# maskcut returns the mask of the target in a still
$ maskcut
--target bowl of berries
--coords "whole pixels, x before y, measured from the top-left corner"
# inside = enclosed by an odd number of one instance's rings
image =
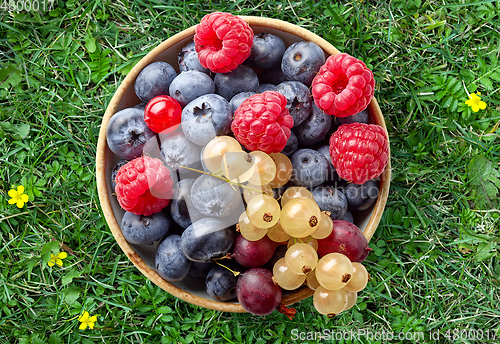
[[[187,302],[210,309],[266,315],[278,310],[290,315],[294,312],[286,307],[311,296],[318,312],[330,316],[352,308],[369,279],[368,271],[362,264],[371,250],[368,244],[377,227],[385,207],[390,185],[390,158],[388,135],[383,116],[374,95],[375,83],[372,71],[361,60],[339,51],[329,43],[306,29],[280,20],[257,17],[244,17],[219,12],[206,15],[199,24],[174,35],[156,47],[135,66],[117,89],[104,114],[97,147],[96,174],[100,204],[107,223],[119,246],[141,273],[167,292]]]

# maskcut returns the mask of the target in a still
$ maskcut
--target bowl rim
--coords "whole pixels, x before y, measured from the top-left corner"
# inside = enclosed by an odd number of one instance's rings
[[[247,313],[239,303],[226,303],[207,299],[194,295],[167,282],[154,270],[147,265],[124,238],[119,225],[114,215],[109,198],[105,174],[106,132],[107,125],[117,108],[127,89],[132,86],[139,72],[156,58],[164,51],[175,43],[194,36],[196,24],[172,36],[161,43],[139,61],[132,69],[121,83],[108,105],[102,120],[97,146],[96,157],[96,177],[98,193],[101,208],[107,223],[115,239],[122,250],[141,273],[155,284],[170,294],[182,300],[201,307],[221,311],[237,313]],[[334,46],[322,38],[308,30],[294,24],[277,19],[272,18],[249,16],[238,16],[254,27],[258,26],[270,28],[286,32],[317,44],[329,55],[334,55],[340,53]],[[391,173],[390,152],[389,153],[389,160],[386,168],[380,177],[379,195],[363,235],[370,241],[380,221],[386,204],[390,186]],[[291,294],[283,297],[282,304],[289,305],[305,299],[313,295],[314,291],[304,286]],[[370,112],[373,116],[376,124],[382,126],[388,135],[382,112],[376,99],[373,97],[368,107]]]

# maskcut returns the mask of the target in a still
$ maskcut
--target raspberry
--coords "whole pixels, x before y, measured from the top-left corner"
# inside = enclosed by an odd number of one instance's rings
[[[260,94],[253,95],[246,99],[235,112],[231,128],[237,140],[251,151],[259,150],[269,154],[280,152],[284,148],[291,133],[290,129],[293,127],[293,119],[286,107],[287,101],[286,96],[274,91],[267,91]]]
[[[375,83],[373,74],[362,61],[344,53],[330,56],[315,77],[312,83],[312,93],[315,104],[327,113],[336,117],[345,117],[353,115],[366,109],[373,96]]]
[[[147,156],[142,156],[131,161],[120,168],[116,177],[116,191],[118,202],[123,209],[138,215],[148,216],[160,211],[169,204],[169,200],[172,196],[172,192],[173,181],[168,170],[159,159],[152,158]]]
[[[196,27],[194,36],[195,48],[198,54],[199,61],[203,67],[208,68],[215,73],[226,73],[232,71],[246,59],[250,56],[254,34],[247,22],[240,18],[228,13],[216,12],[204,16],[201,21]]]
[[[389,146],[387,134],[381,126],[372,124],[356,123],[341,125],[335,133],[330,138],[330,155],[332,158],[332,162],[339,176],[348,181],[357,184],[363,184],[367,181],[378,177],[384,170],[387,164],[389,156]]]

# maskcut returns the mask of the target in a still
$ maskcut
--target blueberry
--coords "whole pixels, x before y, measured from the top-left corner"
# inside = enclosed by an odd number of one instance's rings
[[[300,81],[309,87],[320,68],[326,61],[324,52],[317,44],[309,41],[302,41],[293,44],[287,48],[283,56],[281,67],[284,74],[291,80]]]
[[[185,106],[182,112],[181,119],[181,124],[183,132],[188,139],[197,145],[204,146],[216,136],[225,135],[229,133],[232,119],[232,112],[231,107],[228,101],[219,95],[215,94],[208,94],[197,98]]]
[[[210,169],[209,171],[208,169],[204,163],[203,158],[203,154],[205,147],[203,147],[201,152],[200,155],[200,160],[202,167],[203,171],[209,173],[211,173]]]
[[[298,139],[294,132],[292,130],[290,136],[288,139],[286,144],[284,148],[281,152],[282,153],[289,157],[298,150]]]
[[[215,85],[212,79],[206,74],[196,70],[181,72],[178,76],[174,78],[169,88],[169,92],[170,96],[177,100],[182,107],[183,107],[193,100],[205,94],[213,94],[215,91]]]
[[[178,235],[170,235],[161,242],[157,249],[155,257],[155,264],[157,272],[161,277],[169,282],[177,282],[185,278],[189,272],[190,268],[191,262],[184,254],[181,248],[181,237]]]
[[[217,73],[214,78],[216,90],[216,93],[220,95],[229,101],[234,95],[241,92],[256,91],[259,85],[258,77],[254,71],[250,67],[243,65],[239,65],[237,68],[230,72],[226,73]]]
[[[149,128],[144,120],[144,115],[142,110],[132,108],[128,108],[118,112],[113,115],[108,123],[106,131],[107,144],[111,151],[123,159],[131,160],[142,155],[145,144],[151,139],[156,140],[156,133]]]
[[[163,137],[161,144],[161,156],[171,171],[178,171],[180,175],[185,175],[189,173],[189,170],[180,168],[179,166],[183,166],[201,170],[201,165],[199,157],[201,152],[201,147],[188,140],[180,130]]]
[[[354,224],[354,221],[352,213],[348,210],[345,214],[340,220],[343,220]]]
[[[338,127],[339,126],[343,124],[357,123],[355,122],[362,123],[368,123],[368,114],[366,110],[364,110],[360,112],[351,116],[343,117],[336,117],[335,119],[335,123]]]
[[[327,114],[323,111],[314,103],[312,103],[312,111],[308,118],[294,129],[294,131],[297,136],[300,145],[305,147],[313,145],[323,140],[330,129],[332,121],[331,116]]]
[[[171,220],[166,212],[161,211],[150,216],[136,215],[130,212],[126,212],[122,219],[120,228],[124,237],[129,243],[141,245],[146,244],[151,245],[154,241],[158,240],[168,233],[171,224]]]
[[[215,265],[213,262],[211,262],[205,263],[192,261],[190,269],[188,274],[187,277],[205,282],[205,280],[208,274]]]
[[[216,265],[211,269],[206,278],[205,285],[206,291],[214,300],[221,301],[227,301],[236,298],[236,284],[238,279],[233,272],[222,266]]]
[[[195,179],[191,178],[181,180],[173,186],[174,194],[170,204],[170,209],[171,215],[173,220],[183,228],[187,228],[192,222],[202,218],[203,216],[196,208],[193,204],[191,200],[190,191]]]
[[[334,166],[333,166],[331,157],[329,151],[329,145],[327,144],[317,148],[317,151],[325,156],[329,163],[329,166],[327,172],[327,176],[325,182],[330,183],[335,183],[340,181],[341,179],[338,175]]]
[[[271,83],[267,83],[263,84],[260,84],[257,90],[257,93],[262,93],[266,91],[276,91],[276,85],[270,84]]]
[[[133,107],[133,108],[138,109],[144,111],[147,104],[146,102],[142,102],[138,104]]]
[[[312,190],[312,193],[316,202],[320,208],[321,211],[325,211],[330,212],[330,217],[334,220],[342,218],[348,210],[348,205],[346,196],[339,190],[331,186],[318,186]]]
[[[278,68],[275,68],[271,69],[263,70],[259,77],[259,78],[260,83],[265,83],[277,85],[283,82],[291,80],[282,72],[281,67]]]
[[[169,87],[173,79],[176,77],[177,73],[171,65],[165,62],[157,61],[159,62],[154,62],[148,65],[140,72],[135,81],[135,86],[134,86],[136,95],[144,102],[148,102],[153,98],[160,95],[169,95]]]
[[[272,271],[275,264],[279,259],[284,258],[287,250],[288,250],[287,245],[278,245],[276,249],[273,256],[263,267],[271,271]]]
[[[244,92],[238,93],[231,98],[230,103],[233,113],[234,115],[234,113],[239,106],[240,106],[242,102],[251,96],[252,95],[257,93],[252,91],[251,91],[249,92]]]
[[[287,106],[288,110],[294,121],[294,128],[300,124],[308,118],[311,112],[312,104],[312,98],[311,93],[307,86],[300,82],[296,81],[287,81],[283,82],[276,86],[276,91],[284,95],[287,99]]]
[[[223,220],[215,218],[208,217],[199,220],[190,225],[183,233],[181,239],[181,246],[184,253],[187,258],[193,261],[202,262],[208,262],[214,258],[219,258],[226,255],[232,248],[235,238],[235,233],[233,230],[226,226]]]
[[[209,69],[202,66],[198,58],[198,54],[195,49],[195,44],[193,40],[189,44],[182,48],[180,53],[178,55],[178,61],[180,72],[196,70],[204,73],[208,75],[211,73]]]
[[[365,210],[374,204],[378,197],[379,193],[379,189],[377,180],[369,180],[361,185],[356,184],[352,183],[348,184],[345,190],[345,195],[346,195],[350,210],[359,211]]]
[[[265,32],[254,36],[253,43],[250,56],[245,60],[245,64],[253,68],[266,69],[274,68],[279,66],[286,48],[284,41],[278,36]]]
[[[111,172],[111,188],[113,193],[115,193],[116,181],[116,177],[118,172],[120,168],[126,164],[129,160],[122,159],[114,166]]]
[[[237,209],[243,207],[240,190],[234,189],[228,182],[204,174],[196,179],[191,188],[191,200],[198,211],[204,215],[216,217],[224,217],[228,216]],[[239,213],[240,215],[244,210]]]
[[[290,160],[292,164],[293,170],[290,180],[296,185],[300,186],[311,187],[317,186],[321,184],[325,181],[328,167],[328,161],[323,155],[314,150],[305,148],[298,150],[291,156]]]

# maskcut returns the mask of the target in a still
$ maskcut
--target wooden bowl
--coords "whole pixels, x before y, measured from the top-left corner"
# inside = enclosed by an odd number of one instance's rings
[[[116,199],[112,194],[110,182],[111,170],[120,159],[111,152],[107,145],[106,136],[106,127],[111,117],[119,110],[137,105],[140,101],[134,91],[134,81],[144,67],[155,61],[164,61],[169,63],[178,71],[177,56],[181,49],[193,38],[195,30],[193,26],[169,38],[154,49],[137,63],[120,85],[110,102],[102,120],[98,142],[96,160],[96,173],[98,192],[102,210],[109,227],[118,244],[131,261],[148,279],[167,292],[185,301],[195,305],[211,309],[228,312],[246,312],[238,302],[220,302],[212,300],[205,291],[194,288],[182,282],[176,283],[170,283],[160,277],[154,269],[154,255],[157,244],[150,246],[129,244],[123,236],[119,226],[124,212],[120,207]],[[297,41],[306,40],[314,42],[320,46],[328,56],[340,53],[337,49],[325,40],[304,28],[279,20],[259,17],[243,16],[242,18],[249,23],[255,33],[267,32],[280,36],[285,42],[287,46]],[[388,196],[391,175],[390,162],[381,177],[379,185],[380,191],[376,203],[369,209],[361,213],[357,213],[355,221],[359,228],[364,231],[365,238],[369,241],[373,235],[380,221]],[[292,292],[283,293],[283,304],[289,305],[312,296],[313,292],[306,285]],[[367,109],[370,123],[381,125],[386,130],[384,119],[377,101],[373,98]]]

